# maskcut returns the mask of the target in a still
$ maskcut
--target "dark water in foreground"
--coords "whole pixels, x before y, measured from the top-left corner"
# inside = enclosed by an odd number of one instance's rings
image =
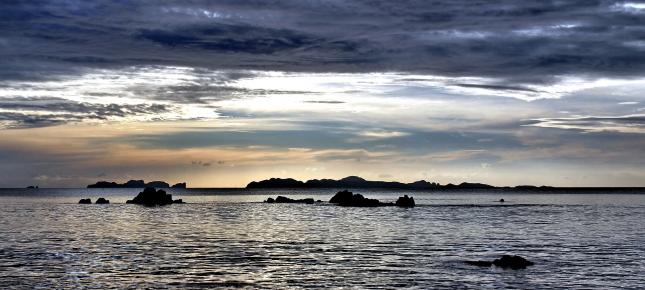
[[[121,203],[137,194],[137,189],[39,190],[0,190],[0,289],[128,289],[153,288],[157,289],[226,288],[357,288],[482,289],[518,288],[525,289],[637,289],[645,287],[645,194],[549,194],[445,193],[413,192],[418,207],[411,209],[394,208],[347,208],[325,205],[263,204],[258,201],[279,194],[328,200],[335,191],[305,191],[174,190],[174,197],[184,199],[188,204],[151,208]],[[537,263],[526,270],[504,270],[496,268],[480,268],[463,264],[464,260],[491,260],[502,254],[518,254]],[[402,191],[354,191],[386,201],[393,201]],[[93,201],[100,196],[108,197],[113,205],[77,205],[78,198],[91,197]],[[502,196],[507,202],[502,205],[496,202]]]

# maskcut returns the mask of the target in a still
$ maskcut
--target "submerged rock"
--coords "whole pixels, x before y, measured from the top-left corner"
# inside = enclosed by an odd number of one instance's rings
[[[86,198],[88,199],[80,199],[78,203],[81,204],[90,204],[92,203],[90,198]]]
[[[520,256],[512,255],[504,255],[500,258],[492,261],[465,261],[465,263],[470,265],[482,267],[488,267],[495,266],[503,268],[508,268],[517,270],[518,269],[524,269],[528,266],[534,265],[534,263]]]
[[[110,201],[102,197],[101,197],[97,199],[96,204],[109,204],[110,202]]]
[[[399,197],[396,202],[395,205],[401,207],[413,207],[415,206],[415,202],[413,197],[408,197],[408,195],[404,195],[403,197]]]
[[[172,194],[167,194],[166,191],[160,189],[155,191],[155,188],[150,187],[146,187],[143,191],[138,194],[134,199],[126,201],[126,203],[130,203],[151,206],[162,205],[166,205],[174,203],[184,203],[180,200],[172,201]]]
[[[477,260],[479,261],[465,261],[465,263],[470,265],[482,267],[490,267],[494,264],[492,262],[488,261],[483,261]]]
[[[269,203],[298,203],[311,204],[315,203],[313,198],[299,199],[292,199],[287,197],[281,196],[279,196],[274,199],[273,198],[269,198],[264,202]]]

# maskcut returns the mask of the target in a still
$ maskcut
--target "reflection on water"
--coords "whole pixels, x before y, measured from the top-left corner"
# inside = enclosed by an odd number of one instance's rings
[[[507,201],[503,206],[495,202],[500,196],[493,194],[446,194],[414,193],[417,208],[346,208],[326,205],[266,204],[255,202],[280,193],[298,197],[297,192],[255,192],[251,194],[211,194],[187,191],[172,193],[177,197],[193,203],[152,208],[126,204],[92,205],[74,204],[81,197],[108,196],[112,202],[122,202],[135,194],[122,191],[80,192],[72,190],[40,192],[27,197],[17,193],[0,193],[0,279],[3,289],[62,288],[114,289],[135,288],[299,288],[347,287],[364,288],[505,288],[546,289],[643,287],[645,240],[643,221],[645,217],[645,195],[537,195],[525,194],[503,195]],[[536,266],[517,271],[475,267],[463,264],[463,260],[492,259],[507,253],[522,255],[536,262]],[[367,196],[394,200],[399,193],[387,192],[367,192]],[[303,193],[327,201],[332,193],[322,191]]]

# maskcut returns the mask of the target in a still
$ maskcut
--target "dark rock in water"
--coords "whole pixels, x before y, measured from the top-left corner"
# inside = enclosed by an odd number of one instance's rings
[[[401,207],[413,207],[415,206],[415,202],[413,198],[414,197],[408,197],[408,195],[404,195],[403,197],[399,197],[396,202],[395,205]]]
[[[353,193],[347,190],[343,190],[343,191],[338,192],[331,198],[329,202],[332,203],[340,204],[341,203],[346,203],[350,201],[353,197]]]
[[[490,267],[494,264],[492,262],[488,261],[465,261],[465,263],[470,265],[482,267]]]
[[[101,197],[97,199],[96,204],[108,204],[110,203],[109,200],[106,199],[102,197]]]
[[[534,265],[534,263],[523,258],[519,256],[503,255],[502,257],[491,262],[489,261],[465,261],[465,263],[470,265],[482,267],[489,267],[493,265],[499,267],[503,268],[518,269],[524,269],[528,266]]]
[[[506,201],[504,200],[503,198],[498,201],[502,203]]]
[[[315,203],[313,198],[299,199],[293,199],[282,196],[279,196],[275,198],[277,199],[269,198],[264,202],[269,203],[300,203],[311,204]]]
[[[519,269],[523,269],[534,264],[533,262],[529,261],[522,257],[514,255],[513,256],[509,255],[503,255],[500,259],[496,259],[492,262],[495,266],[504,268]]]
[[[172,203],[177,204],[182,204],[184,203],[182,199],[177,199],[172,201],[174,202]]]
[[[131,203],[145,205],[149,206],[164,205],[172,204],[173,202],[171,194],[167,194],[165,190],[155,190],[155,188],[150,187],[146,187],[143,191],[138,194],[133,200],[126,201],[126,203]]]
[[[329,202],[343,206],[368,207],[385,206],[394,205],[390,203],[382,203],[376,199],[370,199],[366,198],[360,194],[354,194],[346,190],[339,192],[331,198]]]
[[[187,186],[186,182],[181,182],[183,183],[179,183],[172,185],[171,189],[172,188],[184,188],[184,190]]]
[[[88,198],[86,199],[80,199],[78,203],[81,204],[89,204],[93,203],[90,201],[92,200]]]

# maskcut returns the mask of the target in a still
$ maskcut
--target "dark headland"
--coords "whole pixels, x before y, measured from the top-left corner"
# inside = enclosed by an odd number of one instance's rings
[[[392,181],[369,181],[357,176],[350,176],[338,180],[330,179],[314,179],[303,182],[292,178],[272,178],[265,180],[251,182],[245,187],[248,189],[274,189],[278,188],[303,189],[330,188],[349,188],[362,189],[373,188],[384,189],[417,190],[458,191],[481,190],[516,191],[534,191],[538,192],[563,191],[571,192],[606,191],[635,192],[645,192],[645,188],[633,187],[563,187],[524,185],[514,186],[495,186],[482,183],[463,182],[459,184],[454,184],[450,183],[443,185],[436,182],[430,182],[423,180],[407,183]]]
[[[130,180],[121,184],[120,183],[105,181],[100,181],[94,184],[87,185],[87,188],[144,188],[148,187],[159,188],[186,188],[186,183],[184,182],[175,184],[171,186],[169,183],[162,181],[154,181],[146,183],[144,180]]]

